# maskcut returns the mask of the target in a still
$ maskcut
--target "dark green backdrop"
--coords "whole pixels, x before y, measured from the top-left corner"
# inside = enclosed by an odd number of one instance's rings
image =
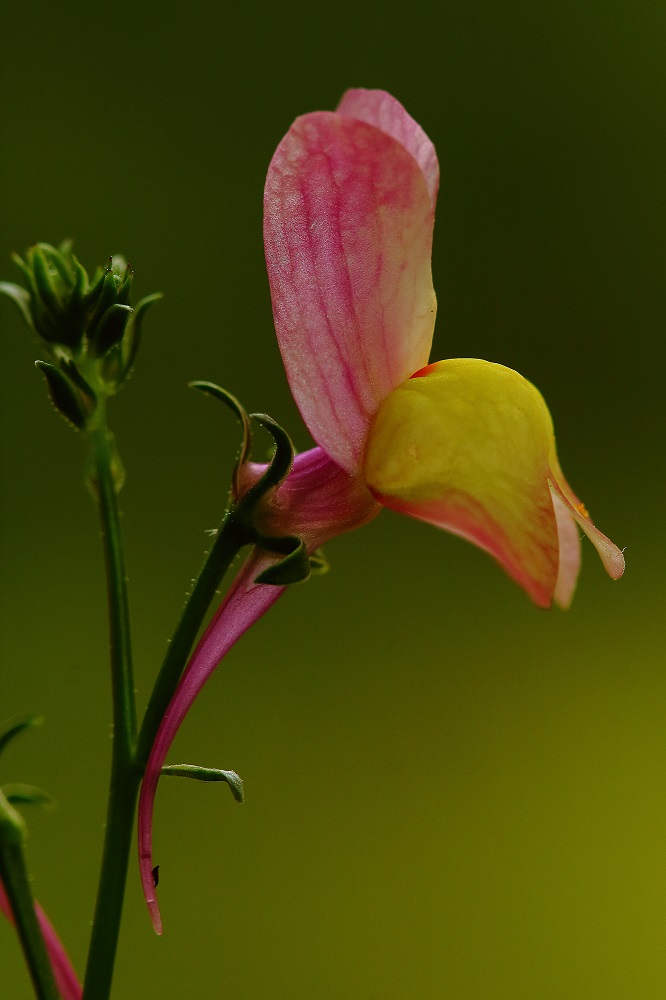
[[[86,265],[123,252],[134,264],[139,295],[161,288],[166,298],[149,317],[140,369],[113,407],[113,420],[128,474],[123,494],[140,702],[144,702],[185,591],[223,507],[238,430],[230,417],[183,387],[189,378],[212,378],[288,425],[301,448],[309,443],[287,389],[274,339],[261,242],[262,179],[275,146],[297,113],[334,106],[347,86],[383,87],[397,95],[435,140],[443,167],[433,275],[441,304],[433,358],[474,355],[513,366],[541,387],[554,415],[563,468],[602,529],[627,550],[627,577],[609,582],[588,542],[578,594],[569,613],[538,613],[487,557],[457,539],[386,513],[367,529],[328,546],[334,572],[290,593],[229,657],[191,713],[170,758],[236,768],[246,780],[247,803],[239,808],[221,787],[164,781],[156,810],[156,845],[165,935],[155,938],[132,870],[115,996],[255,1000],[490,1000],[663,998],[666,987],[666,688],[662,658],[663,514],[664,39],[665,7],[655,0],[453,4],[389,3],[203,5],[183,4],[14,5],[3,13],[1,278],[16,279],[8,251],[71,235]],[[9,303],[2,302],[2,648],[1,715],[42,712],[49,722],[6,753],[1,779],[39,782],[58,798],[58,811],[29,816],[35,889],[82,967],[91,916],[104,810],[109,717],[103,584],[95,512],[81,484],[82,445],[49,408],[33,361],[38,354]],[[21,1000],[30,994],[12,933],[0,925],[0,994]]]

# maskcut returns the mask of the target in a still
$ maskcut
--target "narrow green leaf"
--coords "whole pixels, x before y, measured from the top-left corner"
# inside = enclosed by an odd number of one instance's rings
[[[30,728],[41,726],[44,722],[44,718],[36,715],[30,715],[15,721],[4,723],[0,728],[0,755],[13,739],[21,733]]]
[[[167,765],[162,768],[161,775],[183,777],[206,782],[226,782],[237,802],[244,802],[244,787],[243,782],[239,775],[234,770],[224,770],[201,767],[196,765],[182,764],[180,765]]]
[[[55,801],[51,795],[36,787],[28,784],[18,783],[4,785],[2,790],[8,802],[14,805],[34,805],[47,808],[51,808],[55,806]]]

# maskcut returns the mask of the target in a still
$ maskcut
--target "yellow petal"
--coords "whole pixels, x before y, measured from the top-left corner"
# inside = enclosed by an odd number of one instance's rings
[[[367,484],[383,504],[461,535],[492,554],[539,606],[550,606],[557,585],[559,561],[558,527],[551,495],[549,457],[555,452],[551,417],[539,391],[515,371],[500,365],[473,359],[452,359],[429,366],[394,390],[380,406],[370,430],[363,469]],[[569,598],[576,578],[573,565],[567,575],[573,579],[562,604]]]

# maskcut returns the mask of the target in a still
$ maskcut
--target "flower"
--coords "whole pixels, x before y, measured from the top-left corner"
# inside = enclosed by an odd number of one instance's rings
[[[39,904],[35,904],[35,910],[51,964],[57,988],[63,1000],[80,1000],[82,993],[82,989],[68,955],[53,926]],[[13,924],[14,918],[4,886],[0,880],[0,909]]]
[[[298,119],[278,147],[268,171],[265,202],[265,246],[277,335],[292,392],[311,434],[333,461],[365,484],[379,503],[464,536],[492,554],[539,606],[569,605],[581,560],[576,522],[591,539],[612,578],[620,577],[625,564],[621,552],[595,528],[561,473],[550,416],[540,393],[520,375],[500,365],[473,359],[456,359],[428,365],[436,310],[430,259],[439,167],[432,142],[393,97],[381,91],[348,90],[335,113],[318,112]]]
[[[595,546],[610,576],[617,579],[625,569],[622,553],[594,525],[560,470],[551,418],[540,392],[519,374],[501,365],[474,359],[456,359],[428,364],[436,311],[431,275],[431,247],[439,171],[434,147],[421,128],[392,96],[382,91],[349,90],[335,112],[316,112],[297,119],[275,151],[266,180],[264,227],[266,258],[277,336],[292,394],[318,447],[297,457],[288,479],[264,498],[256,512],[256,526],[261,536],[298,535],[310,552],[329,538],[367,522],[385,506],[461,535],[490,553],[540,607],[570,604],[580,565],[579,525]],[[152,878],[151,825],[152,803],[160,770],[177,729],[205,680],[244,631],[273,604],[284,588],[260,585],[256,579],[277,557],[255,547],[190,660],[160,728],[144,778],[139,809],[139,842],[142,882],[157,930],[161,927]],[[261,474],[259,467],[247,465],[242,476],[247,486]]]

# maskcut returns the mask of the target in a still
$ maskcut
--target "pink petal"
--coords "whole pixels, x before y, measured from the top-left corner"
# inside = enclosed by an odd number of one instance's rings
[[[81,1000],[82,994],[82,988],[65,949],[50,921],[39,905],[35,903],[35,910],[51,964],[57,988],[63,1000]],[[0,881],[0,908],[13,925],[14,917],[4,887]]]
[[[424,175],[415,159],[400,142],[370,124],[335,113],[317,112],[298,119],[280,144],[269,167],[265,192],[264,234],[267,266],[277,335],[291,389],[305,421],[316,442],[349,473],[359,470],[368,425],[380,402],[394,388],[428,360],[436,310],[430,263],[434,212]]]
[[[573,597],[581,564],[581,545],[576,522],[566,504],[561,498],[558,492],[551,486],[551,493],[557,525],[559,548],[559,562],[557,579],[553,596],[554,602],[560,607],[564,609],[568,608]]]
[[[320,448],[315,448],[296,456],[292,472],[276,491],[268,495],[254,517],[255,528],[266,537],[294,535],[302,538],[310,552],[322,545],[326,540],[362,526],[375,517],[381,509],[362,482],[343,470]],[[266,467],[252,463],[244,467],[241,473],[241,479],[247,487],[257,480]]]
[[[571,494],[567,483],[558,475],[559,482],[551,482],[551,489],[557,493],[572,516],[579,525],[595,547],[609,576],[613,579],[618,579],[624,574],[625,564],[623,552],[594,525],[582,503],[576,501],[575,495]]]
[[[202,687],[225,655],[238,640],[277,600],[286,588],[255,583],[256,579],[264,569],[279,560],[280,556],[257,549],[253,549],[193,654],[163,718],[153,745],[142,783],[138,811],[138,834],[140,874],[144,892],[156,932],[161,935],[162,925],[153,879],[152,838],[152,815],[157,784],[170,747],[182,722]],[[269,496],[255,518],[257,529],[266,536],[297,535],[303,539],[310,553],[330,538],[364,524],[378,513],[380,508],[365,487],[338,466],[321,449],[317,448],[296,457],[293,470],[283,484]],[[243,469],[244,485],[249,486],[261,474],[262,466],[250,466]]]
[[[391,94],[381,90],[349,89],[343,96],[337,108],[338,113],[353,118],[361,120],[380,129],[401,143],[419,164],[424,175],[434,210],[439,184],[439,165],[434,145],[420,126]]]

